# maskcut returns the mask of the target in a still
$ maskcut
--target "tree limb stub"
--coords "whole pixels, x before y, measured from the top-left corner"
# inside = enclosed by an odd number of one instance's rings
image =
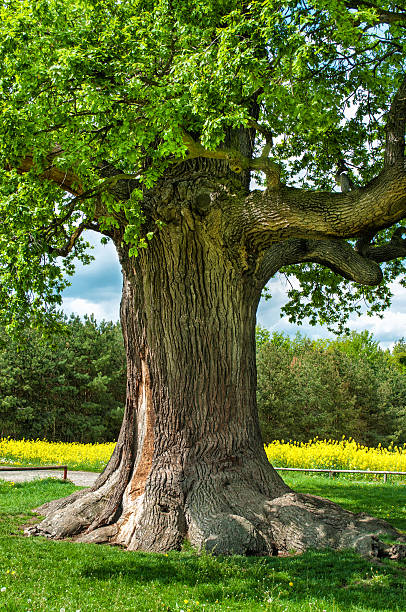
[[[267,188],[276,188],[280,182],[280,167],[274,162],[264,155],[258,158],[249,159],[236,150],[226,148],[214,150],[205,149],[202,145],[194,140],[191,135],[183,130],[183,141],[188,150],[188,154],[187,159],[192,159],[200,157],[214,159],[225,160],[229,165],[231,170],[236,173],[240,173],[243,170],[254,170],[263,171],[267,178]]]

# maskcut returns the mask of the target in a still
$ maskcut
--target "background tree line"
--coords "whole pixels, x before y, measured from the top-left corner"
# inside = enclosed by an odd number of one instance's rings
[[[406,340],[399,340],[391,353],[383,350],[367,331],[331,340],[313,341],[302,335],[294,337],[257,327],[258,406],[264,440],[283,439],[307,440],[315,436],[338,438],[345,435],[368,445],[406,442]],[[126,382],[125,357],[120,325],[109,322],[98,323],[94,318],[72,316],[66,322],[66,334],[55,337],[51,344],[44,341],[39,333],[32,329],[26,330],[22,345],[0,329],[0,436],[83,442],[111,441],[117,438],[123,415]]]
[[[49,440],[92,442],[110,441],[116,439],[123,418],[126,382],[125,355],[120,325],[107,322],[98,323],[93,317],[85,317],[84,321],[73,315],[66,323],[66,334],[53,337],[52,344],[43,340],[40,333],[32,329],[25,331],[21,342],[12,339],[0,328],[0,435],[16,438],[45,438]]]
[[[299,334],[292,338],[280,333],[257,328],[258,406],[264,439],[267,443],[274,439],[287,439],[306,441],[315,436],[331,438],[350,437],[363,444],[372,445],[406,442],[406,342],[403,338],[397,342],[392,352],[382,350],[371,334],[366,331],[330,340],[313,341]]]

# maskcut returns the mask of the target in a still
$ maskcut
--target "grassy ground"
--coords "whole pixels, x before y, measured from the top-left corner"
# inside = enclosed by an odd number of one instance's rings
[[[76,488],[71,484],[49,479],[14,485],[0,481],[0,609],[8,612],[45,610],[56,611],[172,611],[223,610],[255,612],[260,610],[277,611],[395,611],[404,612],[406,605],[406,563],[387,562],[376,564],[367,561],[350,552],[336,553],[320,551],[289,558],[215,558],[208,555],[198,555],[186,547],[181,553],[157,554],[132,553],[112,547],[49,541],[41,538],[22,538],[20,526],[32,518],[30,509],[50,499],[65,496]],[[357,483],[335,479],[332,483],[327,477],[289,476],[289,483],[299,490],[329,497],[354,511],[366,510],[382,517],[390,517],[391,522],[400,529],[406,529],[406,492],[404,486],[391,484]]]

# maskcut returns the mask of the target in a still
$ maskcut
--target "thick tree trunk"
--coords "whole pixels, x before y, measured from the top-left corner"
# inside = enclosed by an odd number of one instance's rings
[[[214,235],[197,216],[185,210],[178,223],[169,224],[137,258],[129,259],[124,249],[118,247],[124,278],[121,316],[128,361],[127,405],[119,440],[109,464],[92,489],[43,506],[39,511],[47,517],[30,532],[58,538],[73,537],[80,541],[108,542],[124,546],[131,550],[165,551],[179,548],[186,538],[199,549],[203,548],[218,554],[273,554],[316,547],[355,547],[364,553],[380,554],[385,547],[371,534],[384,533],[396,538],[398,533],[384,522],[352,514],[325,500],[294,494],[267,462],[260,433],[256,408],[255,317],[261,289],[251,275],[235,262],[235,251],[229,251],[218,235]]]

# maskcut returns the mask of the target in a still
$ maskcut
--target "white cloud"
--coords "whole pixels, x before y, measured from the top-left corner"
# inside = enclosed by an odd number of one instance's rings
[[[82,298],[74,298],[68,297],[63,299],[63,310],[67,315],[74,314],[84,317],[84,315],[89,315],[93,314],[98,321],[104,320],[116,322],[119,318],[119,308],[120,298],[115,298],[108,300],[104,300],[97,302],[93,302],[90,300]]]
[[[362,315],[357,319],[351,321],[350,328],[356,331],[360,331],[367,330],[375,336],[375,338],[379,340],[382,347],[392,349],[395,341],[406,335],[406,312],[395,312],[391,310],[385,314],[382,320],[377,316],[368,317],[366,314]]]

